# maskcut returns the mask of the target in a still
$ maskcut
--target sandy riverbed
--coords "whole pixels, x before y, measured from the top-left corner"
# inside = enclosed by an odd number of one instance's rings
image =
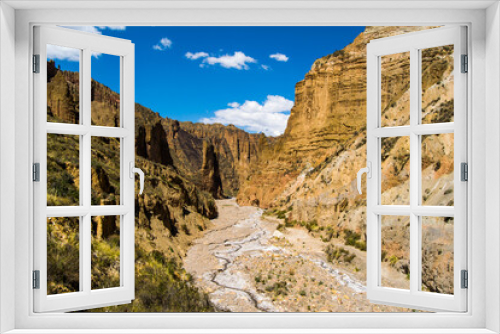
[[[234,199],[217,200],[219,217],[213,220],[211,225],[202,238],[195,240],[184,261],[184,268],[193,275],[195,284],[209,295],[210,300],[217,310],[233,312],[401,312],[410,310],[372,304],[366,298],[364,275],[351,273],[347,268],[334,267],[331,263],[327,263],[324,251],[325,244],[320,240],[309,235],[304,228],[291,228],[281,233],[276,233],[277,222],[262,217],[263,210],[255,207],[240,207]]]

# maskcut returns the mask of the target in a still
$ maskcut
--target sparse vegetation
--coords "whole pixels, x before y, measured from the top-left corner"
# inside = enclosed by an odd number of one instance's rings
[[[391,266],[395,266],[396,264],[399,260],[399,258],[397,256],[393,255],[389,258],[389,264],[390,262]]]
[[[361,240],[361,234],[357,233],[353,231],[349,230],[345,229],[347,230],[344,230],[345,240],[345,244],[347,245],[354,246],[354,247],[363,251],[366,251],[366,241]]]
[[[356,255],[351,253],[347,250],[341,247],[340,248],[335,246],[331,244],[330,244],[325,248],[325,252],[327,255],[327,261],[330,262],[338,262],[351,263],[353,259],[354,259]]]

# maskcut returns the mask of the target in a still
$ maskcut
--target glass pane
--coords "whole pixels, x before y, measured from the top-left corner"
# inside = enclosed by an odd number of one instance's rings
[[[120,56],[93,53],[91,68],[92,75],[91,92],[91,113],[92,125],[115,127],[120,127]]]
[[[454,289],[453,279],[454,277],[454,219],[450,217],[421,217],[422,239],[422,291],[427,291],[445,294],[454,294]]]
[[[92,251],[91,260],[92,264],[91,275],[91,283],[92,289],[100,289],[120,286],[120,216],[96,216],[92,218]]]
[[[50,295],[79,291],[79,274],[80,268],[79,237],[80,217],[59,218],[53,217],[47,219],[47,294]]]
[[[422,124],[453,122],[454,116],[454,49],[453,45],[448,45],[421,50],[422,86]]]
[[[79,205],[80,186],[79,183],[80,174],[79,163],[79,136],[73,135],[47,134],[47,206],[70,206]]]
[[[410,52],[404,52],[381,57],[381,126],[386,127],[410,125]]]
[[[422,150],[421,154],[422,164],[422,205],[447,206],[454,206],[454,134],[440,134],[438,135],[426,135],[422,136]]]
[[[91,141],[92,153],[92,192],[91,205],[120,205],[120,139],[116,138],[102,137],[92,137]]]
[[[51,45],[47,45],[47,122],[53,122],[75,124],[79,124],[80,120],[79,107],[79,96],[80,78],[79,71],[81,50],[59,46]]]
[[[410,205],[409,193],[410,185],[410,141],[408,136],[403,137],[395,137],[381,138],[381,192],[382,190],[381,201],[381,205]]]
[[[409,216],[381,216],[381,286],[402,289],[410,289],[410,220]]]

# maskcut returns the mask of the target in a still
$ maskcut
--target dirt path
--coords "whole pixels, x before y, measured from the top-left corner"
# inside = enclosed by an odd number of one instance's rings
[[[298,228],[289,229],[283,233],[276,231],[277,222],[262,218],[263,210],[253,207],[239,207],[234,199],[217,201],[219,216],[213,223],[202,238],[195,240],[184,261],[184,268],[193,275],[196,285],[209,294],[209,298],[217,310],[233,312],[393,312],[408,311],[400,308],[382,306],[371,304],[366,298],[366,289],[363,281],[358,277],[326,262],[323,242],[309,235],[305,230]]]

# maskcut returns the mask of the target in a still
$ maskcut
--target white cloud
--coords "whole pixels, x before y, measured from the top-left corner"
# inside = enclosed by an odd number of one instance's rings
[[[243,69],[247,69],[249,68],[247,63],[256,63],[255,59],[246,55],[242,52],[238,51],[231,55],[227,54],[219,57],[208,57],[204,58],[203,62],[212,65],[218,64],[225,68],[234,68],[239,70]]]
[[[156,50],[163,51],[172,47],[172,42],[169,38],[165,37],[161,39],[158,44],[154,45],[153,44],[153,49]]]
[[[79,31],[87,32],[101,35],[102,34],[98,27],[94,26],[65,26],[62,28],[67,28]]]
[[[76,62],[80,61],[80,50],[78,49],[71,48],[53,45],[48,44],[47,47],[47,59],[62,60]],[[102,54],[97,52],[92,52],[93,57],[97,58]]]
[[[210,55],[208,53],[204,52],[197,52],[193,53],[191,52],[187,52],[185,55],[185,57],[192,60],[197,60],[195,59],[207,57]]]
[[[261,66],[265,71],[266,69],[266,71],[270,69],[271,68],[267,65],[262,64]]]
[[[187,59],[195,60],[203,58],[202,64],[200,64],[200,67],[206,67],[202,65],[219,65],[225,68],[234,68],[240,70],[249,68],[248,63],[257,63],[257,60],[251,57],[246,55],[240,51],[236,51],[233,55],[227,54],[220,56],[209,56],[209,54],[205,52],[194,52],[196,53],[188,52],[185,55]]]
[[[262,132],[269,136],[277,136],[283,134],[285,130],[289,116],[288,114],[293,106],[293,102],[281,96],[272,95],[268,95],[266,100],[261,104],[255,101],[246,101],[242,104],[235,102],[228,103],[229,108],[217,110],[214,117],[200,119],[200,122],[208,124],[219,123],[226,125],[232,124],[251,132]]]
[[[285,55],[280,53],[274,53],[276,54],[271,54],[269,57],[278,61],[285,62],[287,62],[289,59],[290,58]]]

